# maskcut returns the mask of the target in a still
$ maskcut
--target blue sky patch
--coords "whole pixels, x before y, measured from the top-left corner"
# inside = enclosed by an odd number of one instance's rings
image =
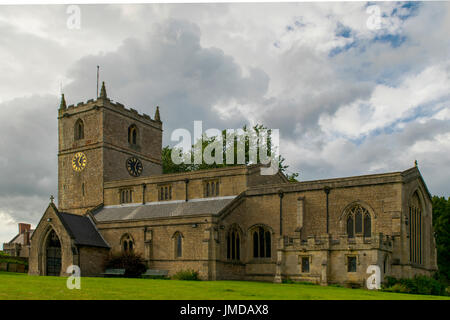
[[[396,48],[403,44],[406,41],[407,37],[402,35],[396,34],[387,34],[383,35],[378,35],[375,37],[374,37],[372,41],[375,42],[389,43],[394,48]]]

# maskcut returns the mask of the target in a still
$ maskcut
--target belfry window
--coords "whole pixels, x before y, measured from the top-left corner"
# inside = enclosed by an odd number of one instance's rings
[[[230,260],[240,260],[240,234],[237,228],[233,226],[233,228],[229,230],[226,236],[227,244],[227,259]]]
[[[367,238],[371,236],[371,218],[370,214],[367,209],[358,204],[352,207],[348,210],[346,222],[346,231],[349,238],[353,238],[356,235],[362,235]]]
[[[270,231],[262,227],[258,227],[258,228],[251,233],[253,233],[252,238],[253,236],[253,257],[256,258],[270,258],[271,256],[271,235]]]
[[[78,119],[75,124],[74,129],[74,136],[75,140],[79,140],[84,139],[84,124],[82,120],[80,119]]]
[[[138,135],[137,127],[135,125],[131,125],[128,129],[128,140],[129,144],[133,145],[137,145]]]

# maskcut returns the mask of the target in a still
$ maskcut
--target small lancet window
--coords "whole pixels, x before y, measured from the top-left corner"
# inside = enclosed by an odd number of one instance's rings
[[[74,136],[75,140],[79,140],[84,139],[84,124],[82,120],[80,119],[78,119],[75,124],[74,131]]]
[[[128,129],[128,142],[132,145],[137,145],[137,141],[138,137],[137,127],[135,125],[131,125]]]

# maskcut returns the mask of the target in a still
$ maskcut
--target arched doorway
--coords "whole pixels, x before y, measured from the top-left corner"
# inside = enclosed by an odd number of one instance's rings
[[[61,245],[58,237],[55,231],[51,230],[47,238],[46,245],[46,275],[51,276],[60,276],[61,268]]]

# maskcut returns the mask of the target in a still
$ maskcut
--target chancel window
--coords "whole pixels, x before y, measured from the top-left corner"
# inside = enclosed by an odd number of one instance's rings
[[[138,131],[136,126],[135,125],[131,125],[128,129],[128,140],[129,144],[133,145],[137,145],[138,135]]]
[[[121,190],[120,191],[120,203],[122,204],[127,203],[131,203],[133,200],[133,191],[130,189],[123,189]]]
[[[240,234],[237,228],[233,228],[228,231],[228,232],[226,236],[227,246],[227,259],[230,260],[240,260]]]
[[[253,257],[256,258],[270,258],[271,256],[271,235],[270,231],[262,227],[258,227],[252,232],[253,242]]]
[[[371,237],[371,218],[370,214],[367,209],[358,204],[349,209],[347,214],[346,225],[346,231],[349,238],[353,238],[356,235],[362,235],[365,237]]]
[[[82,120],[80,119],[78,119],[75,124],[74,131],[74,136],[75,140],[85,139],[84,138],[84,124]]]
[[[218,180],[211,180],[213,181],[208,181],[204,182],[204,196],[207,197],[212,197],[219,196],[219,187],[220,185]]]
[[[129,234],[127,234],[122,237],[122,251],[125,252],[132,252],[134,248],[134,244],[133,240]]]
[[[158,200],[160,201],[171,200],[172,198],[172,186],[170,185],[161,185],[163,186],[158,186]]]
[[[408,221],[410,252],[410,261],[414,263],[421,264],[423,263],[422,250],[422,212],[419,198],[416,191],[410,203],[408,217]]]

